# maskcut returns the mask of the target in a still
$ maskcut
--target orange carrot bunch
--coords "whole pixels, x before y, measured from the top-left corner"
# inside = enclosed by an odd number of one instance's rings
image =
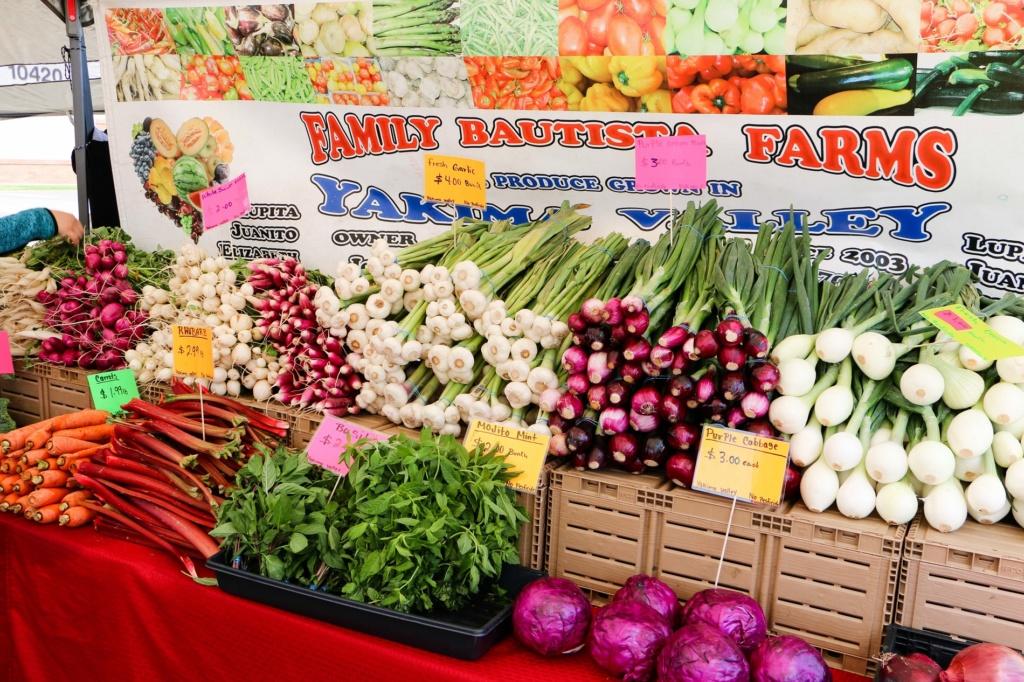
[[[83,410],[44,420],[0,435],[0,510],[18,514],[39,523],[56,523],[62,526],[75,527],[87,524],[96,513],[87,507],[92,499],[92,493],[78,488],[73,476],[79,465],[94,456],[102,457],[113,436],[114,425],[106,423],[111,414],[100,410]]]

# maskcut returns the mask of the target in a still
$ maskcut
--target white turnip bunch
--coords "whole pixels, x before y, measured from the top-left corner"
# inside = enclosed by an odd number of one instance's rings
[[[213,331],[213,354],[215,373],[213,381],[203,380],[198,381],[216,394],[238,396],[244,386],[266,397],[279,369],[276,362],[265,358],[258,343],[264,336],[247,312],[248,299],[254,292],[251,285],[237,282],[237,275],[226,258],[209,256],[204,250],[193,244],[185,244],[172,266],[172,274],[166,290],[150,286],[143,287],[139,308],[149,313],[149,325],[154,330],[149,339],[126,352],[126,361],[141,382],[168,382],[173,378],[172,324],[210,326]],[[183,380],[190,385],[195,381],[191,376]]]

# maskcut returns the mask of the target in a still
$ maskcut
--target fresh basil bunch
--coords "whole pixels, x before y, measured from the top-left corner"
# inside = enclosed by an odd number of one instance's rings
[[[338,477],[309,463],[305,456],[283,448],[272,452],[268,450],[252,456],[236,477],[237,486],[217,511],[218,525],[209,534],[223,540],[223,546],[229,550],[227,560],[239,557],[248,564],[248,568],[270,578],[306,585],[314,584],[322,553],[340,548],[340,505],[330,494]],[[259,565],[251,565],[254,558]]]

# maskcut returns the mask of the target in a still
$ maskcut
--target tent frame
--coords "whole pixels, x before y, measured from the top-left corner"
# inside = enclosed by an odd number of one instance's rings
[[[74,156],[78,202],[78,217],[85,229],[89,230],[91,225],[87,188],[87,176],[86,147],[94,128],[93,110],[89,82],[84,26],[92,23],[92,14],[86,0],[59,0],[60,8],[55,1],[40,0],[65,24],[69,45],[70,80],[72,91],[72,119],[75,137]],[[83,24],[83,13],[86,20]]]

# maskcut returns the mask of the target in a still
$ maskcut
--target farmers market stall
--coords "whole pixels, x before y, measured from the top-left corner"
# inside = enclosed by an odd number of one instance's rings
[[[882,682],[1024,681],[1024,249],[1012,218],[1022,213],[1016,175],[1024,84],[1024,12],[1019,0],[559,0],[394,0],[246,5],[99,0],[96,14],[117,199],[126,229],[95,228],[78,248],[57,236],[0,257],[0,542],[6,611],[0,635],[15,645],[15,670],[39,680],[56,664],[94,677],[195,675],[262,678],[344,672],[364,679],[620,679],[626,682],[816,682],[874,675]],[[109,656],[109,642],[123,642],[124,659]],[[41,633],[63,646],[36,649]],[[61,624],[90,624],[84,638]]]

